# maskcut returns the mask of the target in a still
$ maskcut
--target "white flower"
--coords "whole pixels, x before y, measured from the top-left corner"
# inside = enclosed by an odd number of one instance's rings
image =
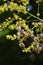
[[[39,40],[39,37],[34,37],[34,40],[35,42]]]
[[[42,49],[42,47],[39,47],[38,50],[38,55]]]
[[[40,37],[43,38],[43,33],[42,34],[41,32]]]
[[[23,50],[25,48],[25,44],[23,43],[19,43],[19,45]]]
[[[41,46],[38,44],[37,44],[34,49],[38,54],[41,52],[42,48],[42,46]]]
[[[23,30],[25,29],[22,29],[22,33],[25,34],[27,33]]]
[[[17,32],[17,38],[20,39],[20,37],[21,33],[19,32]]]
[[[38,22],[38,25],[42,25],[42,22]]]
[[[19,31],[21,31],[21,26],[17,26],[19,27],[15,28]]]

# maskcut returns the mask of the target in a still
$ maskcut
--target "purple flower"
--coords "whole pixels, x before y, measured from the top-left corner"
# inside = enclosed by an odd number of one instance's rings
[[[33,8],[31,4],[26,6],[26,10],[29,11],[33,9],[31,8]]]

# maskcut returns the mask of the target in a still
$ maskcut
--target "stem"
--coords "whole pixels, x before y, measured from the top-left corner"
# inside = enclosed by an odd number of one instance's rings
[[[43,21],[43,19],[40,18],[35,16],[35,15],[32,14],[28,12],[29,15],[41,21]]]

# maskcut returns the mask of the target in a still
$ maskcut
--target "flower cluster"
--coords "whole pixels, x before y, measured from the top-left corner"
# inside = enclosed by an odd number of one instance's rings
[[[35,16],[29,13],[26,9],[26,6],[29,4],[29,0],[16,0],[16,2],[14,0],[11,0],[11,2],[6,0],[3,0],[5,3],[2,6],[0,6],[0,13],[2,14],[3,13],[6,11],[10,10],[11,12],[13,12],[12,16],[13,15],[13,17],[9,17],[7,19],[6,18],[4,22],[0,24],[0,31],[3,31],[5,29],[6,30],[6,28],[12,31],[15,31],[15,30],[17,31],[16,34],[15,33],[13,35],[9,35],[10,34],[6,35],[6,37],[8,40],[12,40],[12,41],[17,39],[19,43],[19,45],[22,50],[22,52],[26,52],[27,53],[27,52],[32,52],[32,51],[35,51],[35,52],[40,53],[41,50],[42,50],[43,47],[43,22],[42,19],[38,18]],[[32,22],[32,25],[33,27],[31,29],[28,24],[26,24],[28,18],[29,19],[32,15],[33,17],[38,19],[41,20],[41,22],[39,21],[39,22]],[[24,42],[28,39],[28,40],[31,38],[33,39],[33,42],[31,43],[30,46],[26,48],[26,46]],[[37,35],[35,36],[34,32],[35,33],[34,29],[36,28]],[[6,3],[6,1],[8,2]],[[32,48],[32,51],[31,51]],[[21,4],[21,3],[23,3]],[[22,16],[22,15],[24,15]],[[39,33],[39,32],[41,32]],[[23,17],[24,16],[24,17]],[[25,16],[26,16],[26,17]],[[25,18],[24,18],[25,17]],[[31,26],[31,25],[30,25]],[[28,42],[29,43],[29,42]]]

